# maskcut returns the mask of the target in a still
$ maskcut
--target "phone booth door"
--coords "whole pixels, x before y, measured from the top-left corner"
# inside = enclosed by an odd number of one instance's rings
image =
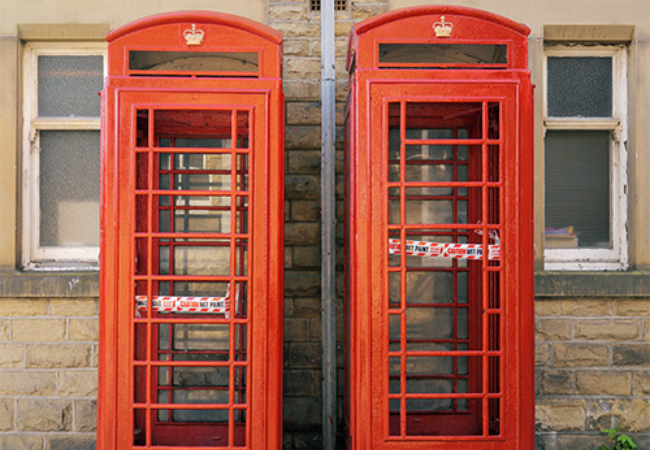
[[[386,396],[372,399],[386,413],[373,417],[376,428],[387,427],[388,436],[412,438],[423,436],[499,436],[502,419],[503,390],[500,385],[511,377],[502,371],[504,340],[510,340],[504,347],[517,346],[516,335],[503,335],[504,315],[516,314],[516,309],[507,312],[501,302],[503,272],[501,239],[506,237],[504,186],[501,174],[513,172],[515,159],[507,157],[516,142],[501,133],[501,126],[516,122],[515,91],[512,87],[484,86],[456,86],[439,84],[434,89],[401,85],[373,86],[371,120],[382,133],[373,133],[371,148],[384,148],[383,168],[384,180],[377,179],[371,190],[386,194],[387,220],[381,215],[374,216],[373,233],[373,245],[388,235],[388,255],[381,267],[387,281],[388,302],[371,304],[387,327],[373,327],[372,380]],[[445,93],[436,98],[431,91]]]
[[[255,89],[256,80],[248,81],[248,91],[235,80],[194,80],[180,77],[169,80],[139,78],[110,80],[105,92],[107,104],[104,164],[104,228],[102,335],[99,448],[106,450],[192,448],[279,448],[281,442],[282,292],[282,168],[280,118],[270,116],[270,111],[281,112],[279,83],[265,81]]]
[[[480,39],[470,33],[488,28],[485,14],[464,8],[426,7],[396,11],[361,24],[353,31],[352,94],[348,112],[347,181],[347,327],[349,339],[347,357],[348,386],[346,406],[349,448],[367,450],[533,450],[532,221],[531,91],[527,70],[510,70],[498,54],[483,67],[475,62],[468,63],[466,53],[476,52]],[[493,51],[508,54],[508,62],[517,61],[514,44],[503,35],[486,37],[482,56]],[[468,34],[436,44],[432,24],[446,19]],[[400,33],[410,29],[408,41]],[[517,43],[526,38],[517,32]]]

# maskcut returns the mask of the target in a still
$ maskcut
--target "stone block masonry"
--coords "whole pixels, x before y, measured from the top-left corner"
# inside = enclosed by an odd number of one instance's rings
[[[286,169],[285,274],[285,314],[284,449],[321,447],[321,419],[322,357],[320,309],[320,199],[321,117],[320,94],[320,12],[311,10],[309,1],[282,2],[270,1],[268,5],[268,24],[284,33],[284,81],[286,100]],[[337,41],[336,46],[337,68],[346,59],[348,27],[354,22],[351,11],[338,11],[337,16]],[[346,76],[337,73],[342,91],[347,91]],[[345,99],[345,93],[337,92],[340,101]],[[338,125],[342,125],[342,113],[337,116]],[[348,7],[353,10],[357,8],[351,1]],[[342,101],[339,112],[344,108]]]
[[[641,448],[650,448],[650,301],[641,298],[623,299],[538,298],[536,302],[536,412],[537,450],[591,450],[606,442],[600,431],[619,424],[623,430],[634,438]]]
[[[1,298],[0,306],[0,449],[5,450],[89,450],[95,448],[97,396],[98,302],[96,298],[41,299],[23,298],[17,299]]]
[[[268,2],[268,25],[284,33],[283,53],[284,91],[286,97],[285,168],[285,299],[283,448],[288,450],[309,448],[315,450],[322,447],[321,430],[322,399],[321,290],[321,233],[320,224],[321,196],[320,185],[321,139],[320,70],[321,63],[320,32],[320,12],[311,10],[309,1],[272,1]],[[375,11],[387,10],[387,1],[374,2],[349,2],[347,11],[336,11],[337,125],[338,136],[342,136],[344,103],[347,96],[347,74],[343,71],[347,50],[347,43],[350,25]],[[337,202],[342,203],[342,176],[337,176]],[[341,331],[337,338],[341,353],[343,348],[343,335]],[[342,380],[339,380],[339,406],[342,405]],[[337,139],[337,151],[342,152],[343,139]],[[338,322],[343,323],[342,309],[338,308]],[[342,261],[342,247],[338,247],[338,261]],[[342,175],[342,166],[337,163],[337,174]],[[342,352],[338,363],[342,369]]]

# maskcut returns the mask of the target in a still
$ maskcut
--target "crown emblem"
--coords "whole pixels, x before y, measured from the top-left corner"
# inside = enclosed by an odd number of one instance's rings
[[[195,24],[192,24],[191,29],[187,29],[182,33],[185,38],[187,45],[201,45],[205,33],[201,29],[197,29]]]
[[[453,27],[453,23],[445,21],[445,16],[441,16],[441,20],[433,24],[433,29],[435,33],[436,37],[443,38],[447,38],[451,36],[452,31]]]

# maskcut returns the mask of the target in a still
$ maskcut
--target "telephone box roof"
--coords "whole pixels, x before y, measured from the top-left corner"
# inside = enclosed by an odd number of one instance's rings
[[[110,32],[106,37],[107,42],[111,42],[128,34],[161,25],[190,22],[195,23],[219,25],[243,30],[264,38],[276,44],[282,43],[282,34],[279,32],[265,25],[243,17],[224,13],[220,13],[208,11],[181,11],[179,12],[170,12],[146,17],[129,23],[121,27]]]

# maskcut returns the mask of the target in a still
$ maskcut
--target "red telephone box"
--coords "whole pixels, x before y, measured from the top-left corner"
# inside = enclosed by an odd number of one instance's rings
[[[205,12],[162,14],[132,23],[109,33],[109,74],[103,96],[101,304],[98,448],[103,450],[197,448],[277,449],[281,446],[283,266],[283,171],[284,111],[281,78],[281,34],[241,17]]]
[[[354,25],[349,48],[350,95],[347,109],[346,188],[346,420],[348,448],[358,450],[491,449],[532,450],[534,446],[533,245],[532,89],[527,68],[527,27],[490,13],[462,7],[427,6],[393,11]]]

